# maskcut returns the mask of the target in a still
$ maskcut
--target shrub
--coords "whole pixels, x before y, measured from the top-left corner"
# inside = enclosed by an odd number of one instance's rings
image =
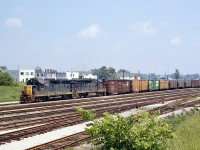
[[[139,111],[136,115],[132,115],[126,118],[118,114],[112,115],[108,113],[104,113],[103,118],[94,120],[92,123],[88,123],[87,126],[86,131],[91,137],[90,143],[96,145],[100,145],[102,144],[104,149],[127,150],[129,149],[134,150],[145,150],[143,149],[150,150],[155,149],[157,150],[166,149],[167,139],[173,138],[175,136],[172,130],[172,126],[167,124],[163,119],[157,119],[158,114],[151,115],[145,111]]]
[[[94,119],[96,117],[95,110],[86,110],[82,108],[78,108],[76,109],[78,113],[79,112],[81,115],[81,119],[88,121]]]

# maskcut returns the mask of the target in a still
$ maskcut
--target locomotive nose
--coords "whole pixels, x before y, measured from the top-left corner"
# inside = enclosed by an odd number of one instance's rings
[[[24,94],[26,95],[30,95],[28,96],[32,95],[32,86],[28,85],[26,86],[24,86]]]

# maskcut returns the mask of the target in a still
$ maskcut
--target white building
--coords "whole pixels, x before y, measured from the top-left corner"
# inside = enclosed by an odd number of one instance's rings
[[[25,82],[29,80],[31,79],[29,78],[34,78],[35,76],[35,70],[33,69],[21,69],[19,70],[5,70],[5,72],[7,72],[13,77],[15,81],[21,82]]]
[[[66,78],[70,80],[71,79],[79,79],[79,72],[75,72],[71,71],[72,72],[68,71],[66,73]]]
[[[36,72],[35,74],[35,78],[42,79],[44,79],[44,72]]]
[[[79,78],[82,79],[97,79],[98,78],[97,75],[93,75],[90,71],[79,71]]]
[[[97,79],[97,75],[95,75],[88,73],[90,74],[84,74],[82,75],[84,79]]]
[[[57,72],[56,76],[58,80],[59,79],[68,79],[69,80],[74,79],[78,79],[79,77],[79,72],[68,71],[66,72]]]

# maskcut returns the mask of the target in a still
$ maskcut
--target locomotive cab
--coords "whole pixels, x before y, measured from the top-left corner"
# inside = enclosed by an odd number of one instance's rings
[[[25,87],[24,85],[23,94],[23,95],[30,96],[35,95],[36,91],[37,93],[37,89],[38,89],[36,85],[26,85]]]
[[[26,84],[28,84],[24,86],[23,89],[22,93],[20,97],[20,103],[34,102],[35,100],[35,96],[38,90],[39,92],[40,88],[43,88],[42,83],[41,83],[36,79],[33,78],[33,79],[28,80]]]

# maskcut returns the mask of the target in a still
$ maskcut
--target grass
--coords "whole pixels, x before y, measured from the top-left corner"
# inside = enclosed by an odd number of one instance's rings
[[[174,118],[174,122],[176,122],[175,127],[175,133],[177,136],[177,138],[170,140],[168,144],[168,150],[199,150],[200,148],[200,144],[199,140],[200,134],[200,124],[199,126],[200,118],[200,112],[197,111],[197,112],[189,114],[183,114],[182,116],[178,116],[177,120],[175,119]],[[181,120],[180,122],[180,117],[182,118]]]
[[[22,88],[24,85],[23,83],[19,83],[18,86],[14,87],[16,86],[0,86],[0,102],[5,102],[18,101],[20,97],[21,91],[22,93]]]

